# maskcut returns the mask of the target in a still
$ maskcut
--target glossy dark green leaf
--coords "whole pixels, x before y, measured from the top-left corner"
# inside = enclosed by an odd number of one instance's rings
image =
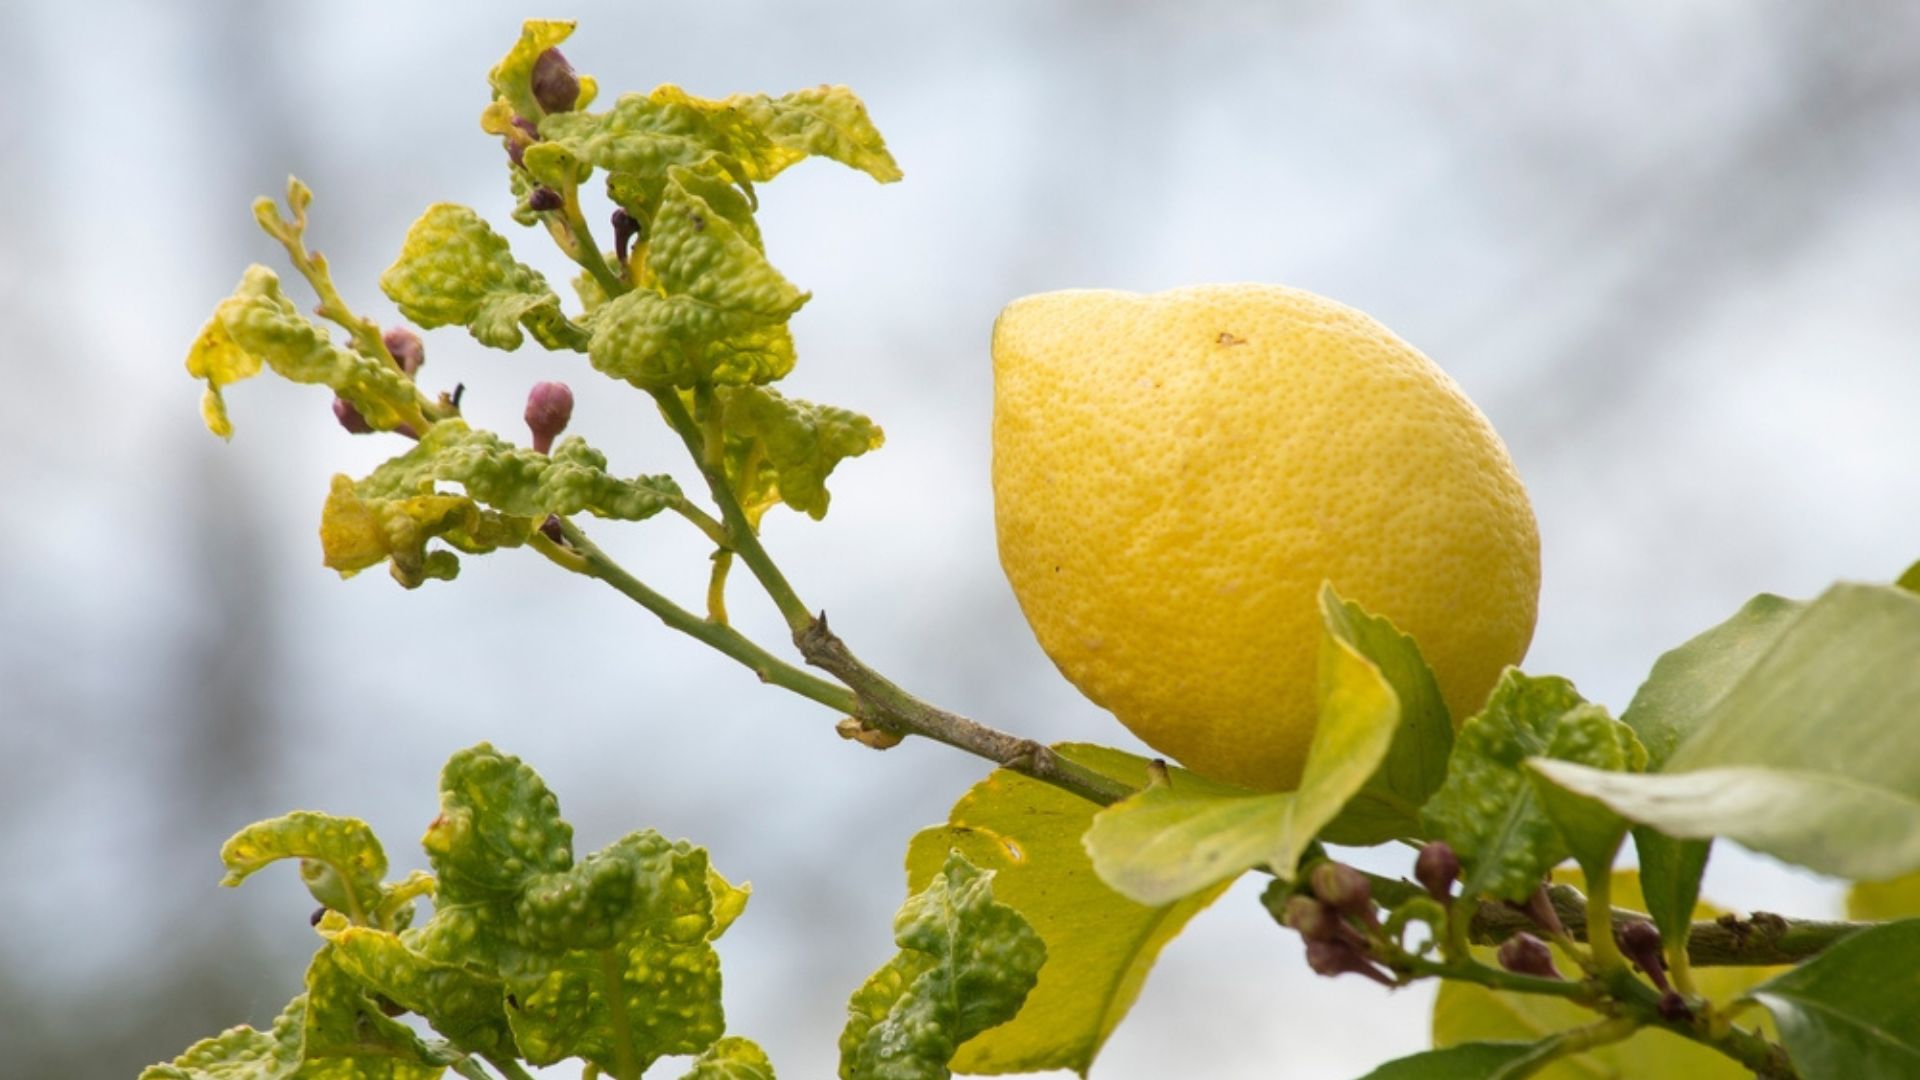
[[[1920,920],[1908,920],[1862,931],[1840,941],[1819,956],[1756,987],[1748,995],[1772,1012],[1782,1041],[1802,1075],[1815,1078],[1920,1077]]]
[[[1489,1080],[1500,1075],[1507,1067],[1521,1061],[1534,1052],[1536,1044],[1524,1042],[1473,1042],[1424,1052],[1389,1062],[1367,1074],[1362,1080]]]

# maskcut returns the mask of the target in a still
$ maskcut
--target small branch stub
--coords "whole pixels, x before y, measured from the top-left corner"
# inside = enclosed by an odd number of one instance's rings
[[[898,745],[904,740],[904,736],[898,733],[874,726],[858,717],[844,717],[836,723],[835,730],[842,738],[856,742],[875,750],[886,750]]]

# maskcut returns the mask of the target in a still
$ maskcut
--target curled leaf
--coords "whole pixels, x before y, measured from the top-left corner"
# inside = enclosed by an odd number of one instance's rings
[[[409,229],[398,259],[381,274],[380,286],[406,317],[425,328],[462,324],[482,344],[511,351],[524,341],[523,325],[547,348],[579,348],[585,343],[585,332],[570,323],[560,309],[559,298],[537,271],[513,258],[508,243],[471,209],[448,202],[431,206]]]

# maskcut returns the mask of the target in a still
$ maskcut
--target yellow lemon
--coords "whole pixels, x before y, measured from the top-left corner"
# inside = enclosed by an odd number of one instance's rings
[[[1153,295],[1078,289],[1026,297],[1006,307],[994,326],[993,482],[1000,560],[1038,640],[1068,679],[1151,746],[1201,774],[1265,791],[1296,786],[1316,719],[1317,593],[1323,581],[1416,638],[1456,719],[1476,711],[1504,667],[1522,658],[1533,634],[1539,581],[1539,542],[1531,505],[1503,444],[1484,416],[1438,366],[1365,313],[1303,291],[1270,284],[1198,285]]]

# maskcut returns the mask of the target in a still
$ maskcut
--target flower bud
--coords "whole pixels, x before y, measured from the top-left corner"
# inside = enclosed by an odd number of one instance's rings
[[[542,186],[537,188],[528,196],[527,207],[534,212],[548,212],[561,209],[564,204],[564,200],[560,194],[551,188]]]
[[[557,48],[548,48],[536,58],[531,75],[531,86],[535,99],[543,110],[550,113],[573,111],[578,100],[580,84],[572,66]]]
[[[1329,977],[1352,973],[1359,974],[1390,987],[1394,985],[1392,979],[1374,965],[1359,949],[1347,942],[1332,940],[1308,941],[1306,948],[1306,957],[1309,967],[1318,974]]]
[[[411,329],[404,326],[397,326],[385,331],[383,342],[389,353],[404,372],[411,378],[424,363],[424,346],[422,340]]]
[[[1678,992],[1668,988],[1663,994],[1656,1007],[1662,1018],[1671,1022],[1690,1022],[1695,1018],[1692,1008]]]
[[[1370,886],[1365,876],[1353,868],[1336,862],[1324,861],[1315,866],[1309,876],[1309,885],[1315,895],[1339,913],[1359,917],[1371,916],[1372,912]]]
[[[627,261],[630,242],[642,232],[639,222],[623,208],[615,208],[611,215],[616,256],[623,265]]]
[[[329,909],[323,905],[315,908],[311,914],[309,921],[311,926],[318,927]]]
[[[1451,847],[1443,841],[1434,841],[1421,848],[1414,865],[1414,876],[1433,898],[1444,903],[1450,901],[1453,885],[1459,875],[1461,868],[1460,861]]]
[[[555,544],[565,544],[565,537],[561,527],[560,520],[557,515],[549,514],[543,521],[540,527],[540,533]]]
[[[515,132],[507,136],[507,150],[510,161],[516,166],[522,166],[526,147],[540,140],[537,126],[532,122],[516,115],[510,122]]]
[[[333,412],[341,427],[352,434],[367,434],[373,430],[354,406],[344,399],[336,396],[333,403]]]
[[[1665,970],[1662,935],[1652,923],[1642,920],[1634,920],[1618,928],[1617,939],[1623,953],[1641,970],[1646,974],[1655,987],[1664,991],[1670,990]]]
[[[1321,901],[1302,895],[1295,895],[1288,898],[1282,917],[1284,924],[1298,932],[1307,942],[1332,940],[1338,935],[1338,916]]]
[[[544,454],[550,451],[554,439],[564,431],[570,420],[574,403],[573,396],[567,384],[557,382],[543,382],[535,385],[529,392],[524,417],[531,431],[534,450]]]
[[[1509,938],[1498,948],[1497,959],[1500,966],[1511,972],[1542,978],[1558,980],[1562,978],[1554,964],[1550,948],[1540,939],[1529,933],[1521,932]]]

